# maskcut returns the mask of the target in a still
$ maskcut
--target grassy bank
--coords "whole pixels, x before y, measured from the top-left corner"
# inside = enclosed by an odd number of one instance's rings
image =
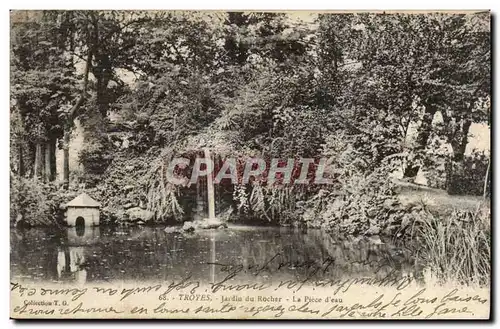
[[[456,282],[460,284],[485,286],[489,284],[491,271],[491,219],[490,200],[477,196],[468,196],[448,195],[446,191],[408,183],[398,182],[399,188],[398,198],[403,206],[408,208],[417,207],[421,210],[412,213],[412,217],[410,221],[409,238],[417,252],[415,261],[426,266],[426,280],[436,281],[442,284],[446,282]]]

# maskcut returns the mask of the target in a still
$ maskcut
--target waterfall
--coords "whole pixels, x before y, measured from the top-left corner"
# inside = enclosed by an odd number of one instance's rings
[[[212,177],[213,171],[213,162],[208,160],[210,160],[211,159],[209,150],[208,148],[204,148],[204,154],[207,161],[207,170],[209,174],[207,176],[207,188],[208,210],[208,219],[210,220],[214,220],[215,218],[215,197],[214,192],[213,175]]]

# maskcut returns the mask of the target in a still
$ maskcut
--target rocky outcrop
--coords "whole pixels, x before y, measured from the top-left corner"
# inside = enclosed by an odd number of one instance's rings
[[[204,219],[202,220],[188,221],[184,222],[182,227],[169,227],[165,228],[165,232],[170,233],[191,233],[198,229],[223,229],[228,227],[226,222],[224,222],[218,219]]]
[[[196,228],[196,226],[194,222],[193,222],[188,221],[184,222],[182,229],[183,232],[194,232]]]
[[[212,229],[227,228],[227,223],[220,221],[222,220],[216,219],[205,219],[195,222],[195,224],[198,228],[203,229]]]
[[[128,216],[130,221],[135,221],[140,220],[144,222],[148,222],[152,220],[154,217],[154,212],[143,209],[139,207],[134,207],[126,210],[125,212]]]

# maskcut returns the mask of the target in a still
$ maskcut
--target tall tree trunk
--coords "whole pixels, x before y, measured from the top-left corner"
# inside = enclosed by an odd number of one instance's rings
[[[35,156],[33,168],[33,179],[36,180],[38,179],[39,173],[39,167],[38,162],[39,164],[40,150],[39,145],[37,142],[35,145]]]
[[[42,150],[42,143],[37,141],[36,146],[35,155],[34,170],[34,174],[33,176],[34,180],[38,180],[39,178],[43,178],[43,166],[42,157],[43,159]]]
[[[19,142],[18,145],[18,175],[22,177],[23,176],[24,176],[25,169],[24,166],[23,151],[23,147],[22,142]]]
[[[46,143],[42,142],[40,144],[40,177],[42,182],[46,182],[46,178],[45,173],[46,175],[45,168],[45,144]]]
[[[464,156],[466,148],[468,141],[468,135],[470,127],[472,122],[470,118],[468,118],[463,121],[459,137],[451,141],[451,143],[453,151],[453,161],[459,162],[464,160]]]
[[[51,161],[50,162],[51,153],[51,149],[52,149],[50,140],[46,142],[45,147],[45,172],[45,181],[48,182],[52,181]]]
[[[107,55],[97,54],[96,53],[95,57],[97,64],[93,69],[93,73],[97,81],[96,85],[97,91],[96,100],[99,111],[103,117],[106,117],[109,107],[110,102],[108,93],[107,86],[111,78],[112,69],[111,64]]]
[[[92,50],[89,45],[86,63],[85,65],[83,85],[80,95],[77,101],[70,111],[68,115],[64,130],[63,151],[63,188],[68,190],[69,186],[69,146],[71,129],[79,109],[84,102],[86,97],[88,82],[90,68],[93,55]]]
[[[52,180],[55,180],[57,176],[57,173],[56,154],[57,140],[52,138],[51,143],[50,161],[51,175]]]
[[[472,122],[470,118],[464,118],[458,132],[454,134],[453,138],[450,141],[453,153],[450,165],[449,164],[447,175],[447,192],[450,194],[463,194],[468,192],[467,179],[465,176],[465,171],[464,156],[468,140],[468,134]]]
[[[69,151],[70,135],[70,131],[68,126],[65,130],[63,140],[63,188],[68,190],[69,186]]]
[[[225,39],[225,43],[224,47],[226,51],[228,56],[233,63],[239,65],[244,65],[248,55],[248,46],[244,43],[240,41],[233,35],[226,35]],[[244,13],[240,12],[228,12],[227,24],[230,25],[237,26],[238,28],[245,27],[248,23]]]
[[[27,172],[29,177],[32,178],[34,177],[34,170],[35,166],[34,165],[36,161],[35,162],[36,154],[36,142],[34,141],[28,140],[27,142],[27,146],[25,150],[25,158],[23,161],[25,169],[25,172]]]
[[[96,65],[92,67],[92,71],[97,81],[96,88],[97,86],[97,105],[100,112],[103,117],[106,117],[109,106],[109,102],[107,88],[108,83],[111,78],[112,74],[111,62],[109,56],[105,53],[107,52],[101,53],[103,49],[97,45],[101,44],[99,24],[97,16],[93,15],[93,32],[91,36],[91,42],[95,47],[93,54],[96,64]]]
[[[98,107],[100,114],[104,117],[108,116],[107,115],[108,110],[109,106],[107,97],[107,93],[105,83],[105,81],[99,80],[97,84],[97,99]],[[106,84],[107,86],[107,81]]]
[[[432,123],[436,110],[435,108],[427,104],[426,103],[424,115],[422,119],[422,123],[419,128],[417,137],[415,143],[416,144],[412,151],[414,155],[418,156],[418,154],[425,150],[427,144],[432,130]],[[414,180],[418,173],[420,167],[414,160],[408,162],[406,168],[404,172],[403,178],[408,178]]]

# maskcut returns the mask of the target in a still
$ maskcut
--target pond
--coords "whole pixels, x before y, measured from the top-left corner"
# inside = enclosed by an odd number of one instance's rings
[[[111,283],[144,282],[159,282],[177,280],[188,277],[201,282],[212,283],[225,278],[230,273],[238,273],[233,280],[269,281],[306,278],[310,276],[321,278],[368,277],[383,277],[390,273],[399,276],[416,274],[411,251],[404,247],[382,242],[379,238],[355,238],[340,240],[321,230],[305,230],[283,227],[261,227],[233,225],[226,229],[196,231],[192,233],[167,233],[163,228],[141,227],[97,227],[56,229],[52,228],[11,229],[11,280],[33,282]]]

